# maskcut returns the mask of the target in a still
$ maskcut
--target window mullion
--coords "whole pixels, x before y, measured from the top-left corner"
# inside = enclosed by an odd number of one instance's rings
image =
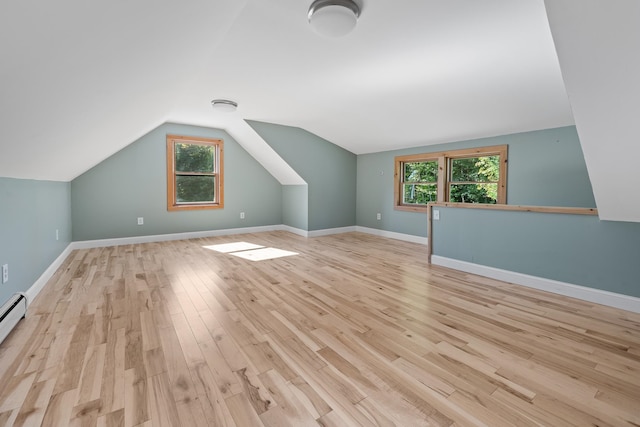
[[[489,185],[492,193],[488,198],[493,203],[506,203],[507,175],[507,145],[483,147],[401,156],[397,156],[395,160],[394,189],[395,209],[413,211],[417,212],[426,210],[423,197],[419,197],[421,203],[418,203],[418,199],[404,202],[407,185],[420,186],[430,186],[436,185],[435,197],[441,202],[446,202],[458,197],[458,186],[467,186],[475,196],[475,191],[471,186],[482,186]],[[490,181],[474,181],[456,182],[452,181],[455,166],[456,176],[461,179],[472,178],[472,176],[458,176],[458,159],[490,157],[493,156],[499,157],[499,168],[497,172],[498,179]],[[405,182],[406,174],[405,167],[407,163],[433,162],[437,164],[437,182],[432,183],[420,182]],[[469,167],[461,163],[461,168]],[[482,197],[480,189],[477,197]],[[431,192],[433,198],[433,186]],[[471,172],[462,172],[466,174]]]
[[[439,202],[443,202],[447,200],[448,196],[447,185],[448,177],[447,179],[448,174],[447,159],[443,155],[438,158],[438,166],[437,189],[437,198]]]

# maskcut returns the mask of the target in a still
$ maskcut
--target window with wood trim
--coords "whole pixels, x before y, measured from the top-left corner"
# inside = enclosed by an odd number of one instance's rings
[[[426,211],[427,202],[449,202],[506,204],[507,145],[496,146],[401,156],[395,157],[394,190],[394,207],[399,210],[416,211]]]
[[[224,181],[223,174],[223,140],[173,135],[167,135],[167,207],[168,211],[203,209],[212,209],[223,208]]]
[[[417,161],[411,161],[403,162],[402,167],[403,181],[401,190],[402,192],[402,198],[401,203],[409,205],[425,205],[429,202],[433,202],[437,201],[438,163],[438,159],[424,159]]]

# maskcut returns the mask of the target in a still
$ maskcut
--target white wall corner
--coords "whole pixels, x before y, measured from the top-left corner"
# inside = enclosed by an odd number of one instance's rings
[[[72,249],[87,249],[92,248],[156,242],[176,240],[182,240],[200,238],[239,234],[265,232],[276,231],[281,230],[281,225],[271,225],[269,226],[262,226],[215,230],[166,234],[158,235],[139,236],[120,238],[92,240],[72,242]]]
[[[273,176],[283,185],[307,185],[306,181],[259,135],[246,121],[241,118],[237,117],[233,120],[228,120],[225,129],[233,138]]]

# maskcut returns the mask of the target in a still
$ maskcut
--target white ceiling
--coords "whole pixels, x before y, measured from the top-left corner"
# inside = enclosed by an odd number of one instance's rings
[[[574,123],[572,111],[580,111],[581,119],[576,120],[599,209],[610,219],[640,221],[639,206],[615,194],[616,182],[637,181],[634,172],[612,166],[598,167],[605,142],[610,150],[618,141],[606,140],[608,130],[616,126],[616,139],[623,137],[626,160],[639,156],[635,128],[621,128],[614,97],[626,97],[621,117],[637,118],[637,61],[621,76],[620,67],[628,66],[627,56],[638,59],[638,31],[625,28],[638,22],[638,0],[547,0],[547,12],[543,0],[356,0],[364,6],[356,30],[341,39],[326,39],[314,33],[305,19],[311,0],[10,0],[0,2],[0,120],[3,138],[0,144],[0,176],[69,181],[166,121],[225,128],[282,182],[298,182],[299,176],[275,160],[267,145],[240,118],[301,127],[357,154],[570,125]],[[215,98],[228,98],[239,102],[238,112],[226,119],[213,113],[209,102]],[[599,87],[605,80],[613,90],[606,107],[601,107]],[[563,68],[563,77],[549,26],[551,20]],[[614,59],[610,67],[590,57],[591,48],[603,62]],[[615,9],[606,19],[599,19],[600,12]],[[572,93],[570,106],[562,77]],[[615,170],[615,183],[606,174]]]
[[[0,11],[0,113],[3,135],[0,176],[69,181],[165,121],[225,127],[224,119],[213,115],[209,101],[225,96],[240,103],[238,114],[243,118],[301,127],[357,154],[573,124],[542,0],[440,0],[366,1],[356,30],[342,39],[325,39],[314,33],[305,20],[310,0],[111,0],[60,0],[55,2],[25,0],[1,2]]]

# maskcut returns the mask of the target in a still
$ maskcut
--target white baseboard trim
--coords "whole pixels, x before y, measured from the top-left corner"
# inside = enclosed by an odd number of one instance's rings
[[[139,236],[119,238],[93,240],[85,241],[76,241],[71,244],[72,249],[86,249],[102,247],[114,246],[165,241],[190,239],[199,238],[238,234],[277,231],[282,230],[281,225],[272,225],[270,226],[261,226],[240,228],[202,231],[177,233],[157,235]]]
[[[279,225],[277,229],[281,231],[285,231],[304,237],[309,237],[308,235],[309,231],[301,229],[286,225]]]
[[[286,231],[304,237],[317,237],[329,235],[345,233],[357,231],[355,226],[334,228],[308,231],[290,226],[286,225],[279,225],[277,229],[281,231]]]
[[[326,229],[309,231],[308,233],[308,237],[317,237],[344,233],[353,232],[357,231],[355,226],[350,226],[348,227],[343,227]]]
[[[503,281],[579,299],[586,301],[605,305],[637,313],[640,313],[640,298],[597,289],[553,280],[510,271],[482,265],[435,255],[432,255],[431,262],[434,264]]]
[[[27,300],[27,310],[29,305],[44,287],[61,265],[62,265],[73,249],[71,242],[62,252],[49,266],[41,275],[35,282],[24,294]]]
[[[352,232],[361,232],[394,239],[423,244],[427,245],[428,239],[423,237],[376,229],[358,226],[351,226],[309,231],[285,225],[280,224],[278,225],[262,226],[228,229],[202,231],[130,237],[104,239],[81,241],[76,241],[71,243],[71,250],[135,244],[175,240],[181,240],[197,238],[238,234],[277,231],[285,231],[305,237],[315,237]]]
[[[427,245],[428,243],[428,238],[424,237],[406,234],[394,232],[383,230],[360,226],[356,226],[355,231],[379,236],[389,238]]]

